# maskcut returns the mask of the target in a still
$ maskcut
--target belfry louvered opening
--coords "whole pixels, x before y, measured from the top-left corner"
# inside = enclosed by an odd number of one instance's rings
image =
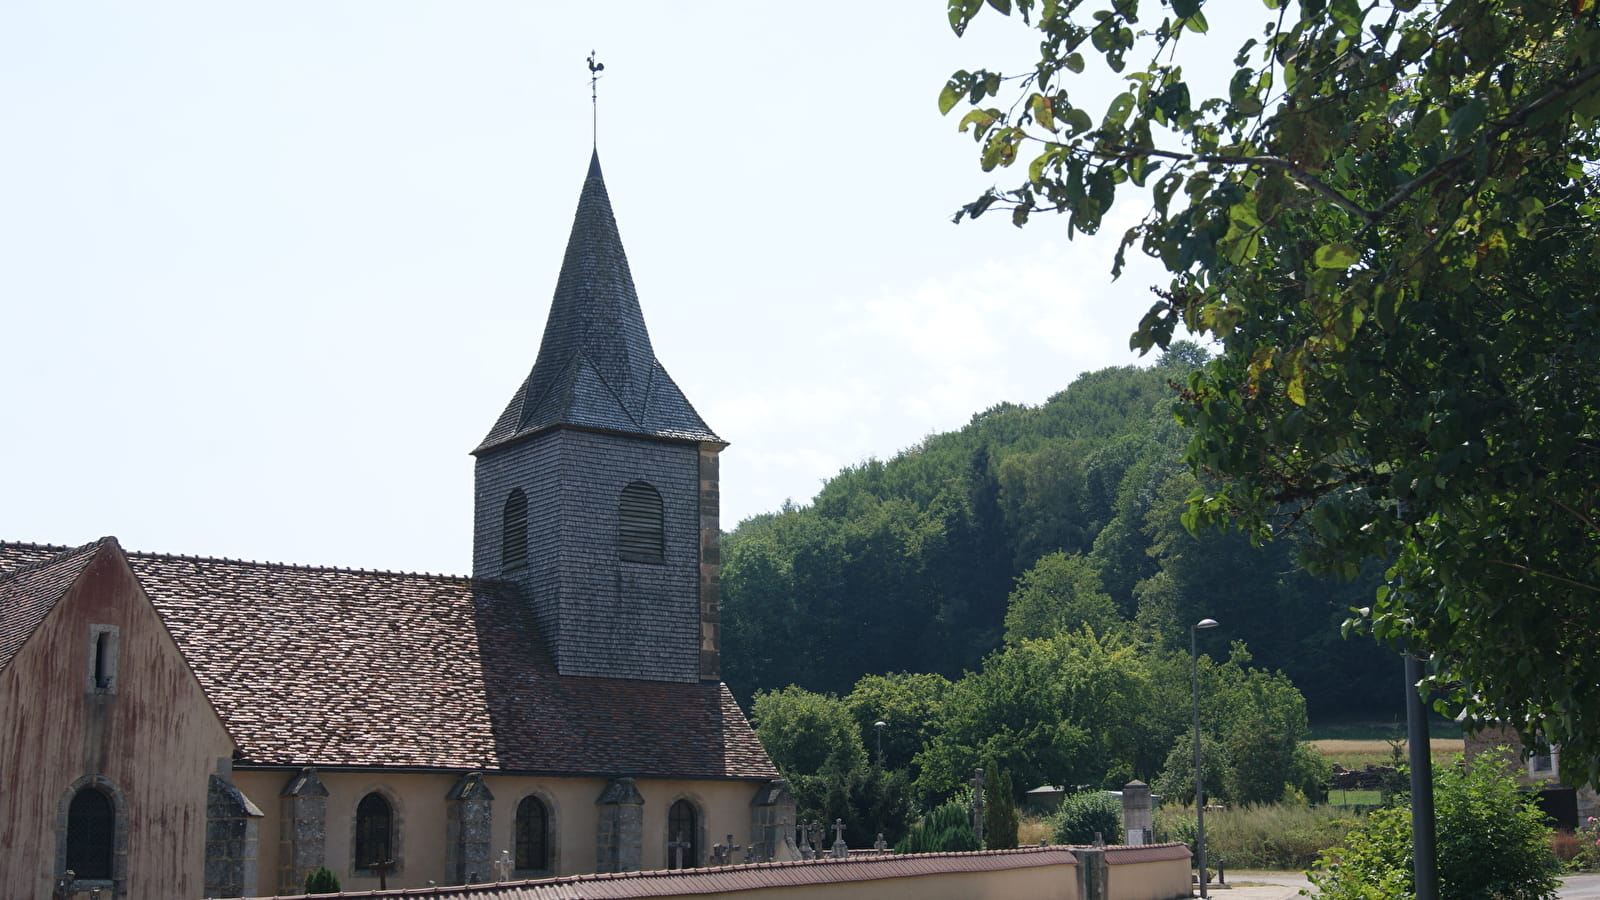
[[[508,570],[520,567],[526,563],[528,554],[528,504],[524,493],[519,489],[514,489],[508,497],[503,508],[502,519],[502,568]]]
[[[646,482],[633,482],[622,490],[619,507],[619,558],[625,561],[659,563],[663,561],[664,545],[663,522],[663,505],[660,493]]]

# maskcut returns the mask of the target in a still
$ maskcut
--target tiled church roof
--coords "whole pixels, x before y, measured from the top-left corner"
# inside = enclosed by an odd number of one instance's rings
[[[240,766],[372,766],[465,769],[555,775],[622,775],[693,778],[770,778],[778,776],[725,686],[558,676],[528,610],[512,585],[460,577],[348,570],[128,552],[129,562],[243,753]],[[55,584],[51,571],[70,569],[62,547],[0,542],[0,592],[15,584]],[[16,605],[9,593],[0,593],[0,649],[18,621],[34,616],[35,600]],[[50,591],[31,587],[20,596],[37,599]],[[59,561],[20,573],[11,571],[59,557]]]
[[[531,372],[475,453],[561,424],[626,433],[696,441],[720,441],[694,409],[654,355],[596,154],[591,159],[538,356]]]
[[[0,562],[0,671],[4,670],[18,651],[76,579],[101,544],[112,539],[103,538],[99,541],[77,548],[50,548],[53,552],[45,553],[13,567]]]

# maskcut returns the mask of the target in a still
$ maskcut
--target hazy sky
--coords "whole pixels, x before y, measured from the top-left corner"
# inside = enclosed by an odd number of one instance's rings
[[[0,318],[0,539],[76,544],[113,533],[130,549],[342,566],[464,573],[469,570],[473,449],[533,364],[591,147],[588,53],[602,60],[598,140],[605,176],[658,357],[728,448],[722,455],[723,526],[794,500],[804,504],[840,467],[893,454],[1000,401],[1039,404],[1084,370],[1134,362],[1126,337],[1150,303],[1150,267],[1110,282],[1110,256],[1125,219],[1096,239],[1067,242],[1064,220],[1046,218],[1018,231],[1001,216],[953,227],[950,213],[995,179],[978,170],[973,142],[937,113],[936,95],[950,71],[1025,59],[1035,40],[1019,24],[991,16],[963,40],[949,32],[942,0],[823,5],[734,2],[532,2],[104,3],[10,0],[0,14]]]

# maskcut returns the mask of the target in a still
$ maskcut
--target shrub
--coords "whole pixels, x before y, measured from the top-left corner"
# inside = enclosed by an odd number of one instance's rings
[[[1556,863],[1548,848],[1548,830],[1532,796],[1520,792],[1509,763],[1485,753],[1469,769],[1458,765],[1435,768],[1434,778],[1440,900],[1494,897],[1503,900],[1541,900],[1557,896]],[[1348,834],[1344,845],[1326,850],[1310,877],[1324,900],[1363,900],[1372,896],[1399,897],[1412,895],[1410,809],[1398,807],[1378,810]]]
[[[905,839],[896,849],[903,853],[917,853],[971,851],[980,849],[971,821],[971,806],[969,797],[958,795],[927,814],[922,822],[912,828]]]
[[[1563,833],[1568,840],[1558,842],[1556,838],[1552,838],[1552,848],[1558,859],[1562,859],[1570,868],[1580,871],[1589,871],[1600,867],[1600,822],[1592,816],[1581,824],[1577,833]],[[1563,844],[1570,848],[1563,852]]]
[[[323,865],[307,875],[304,885],[305,894],[328,894],[339,893],[341,889],[340,883],[336,875]]]
[[[1122,839],[1122,810],[1120,802],[1113,796],[1103,791],[1085,791],[1065,796],[1056,817],[1054,839],[1057,844],[1089,844],[1094,842],[1097,832],[1107,844],[1119,844]]]

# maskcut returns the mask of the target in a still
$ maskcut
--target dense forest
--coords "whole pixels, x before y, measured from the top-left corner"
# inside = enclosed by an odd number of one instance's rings
[[[1119,367],[1085,374],[1039,407],[1003,404],[978,414],[960,431],[936,435],[886,461],[868,460],[832,478],[811,503],[748,519],[723,538],[723,675],[747,704],[753,693],[797,685],[809,691],[846,695],[866,676],[913,672],[957,679],[1003,647],[1087,626],[1100,635],[1125,629],[1146,653],[1188,651],[1189,625],[1205,616],[1218,619],[1217,648],[1241,642],[1259,669],[1282,672],[1303,693],[1311,718],[1392,718],[1403,700],[1398,660],[1366,638],[1342,639],[1339,626],[1350,608],[1370,604],[1380,572],[1349,582],[1312,577],[1296,563],[1297,541],[1292,533],[1258,548],[1238,532],[1189,533],[1182,523],[1183,504],[1199,482],[1180,457],[1187,435],[1172,417],[1173,385],[1204,359],[1203,350],[1183,344],[1149,368]]]

